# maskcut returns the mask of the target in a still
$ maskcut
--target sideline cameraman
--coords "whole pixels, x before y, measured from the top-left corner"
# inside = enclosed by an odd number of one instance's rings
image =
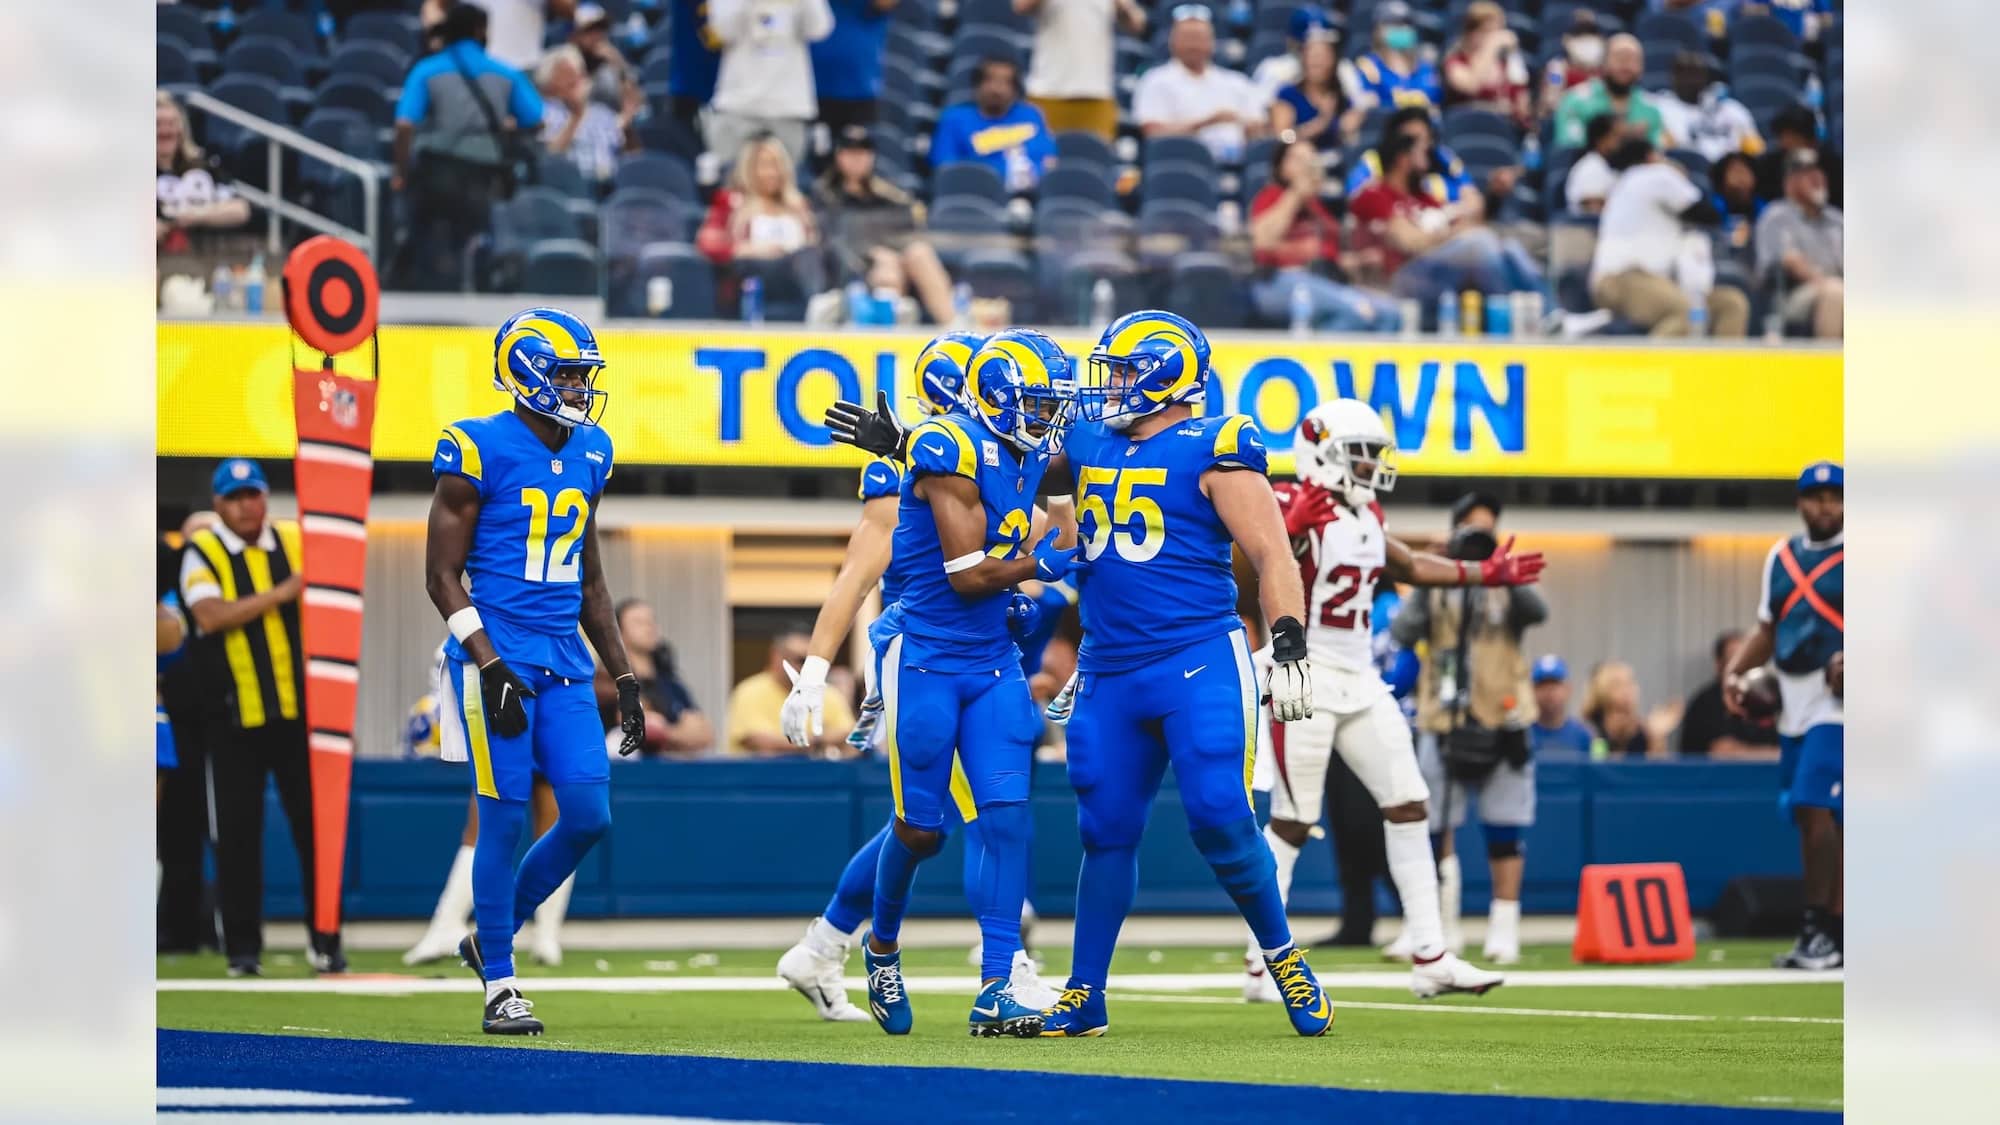
[[[1450,831],[1463,823],[1467,801],[1476,798],[1492,874],[1492,898],[1484,956],[1498,965],[1518,963],[1520,899],[1525,835],[1535,819],[1535,773],[1526,731],[1535,714],[1523,633],[1547,618],[1547,605],[1533,586],[1425,590],[1405,601],[1390,629],[1394,640],[1409,647],[1424,643],[1426,655],[1418,684],[1417,749],[1430,793],[1430,824],[1443,835],[1436,842],[1447,944],[1457,947],[1462,881]],[[1467,561],[1484,560],[1495,551],[1500,502],[1490,495],[1473,491],[1452,506],[1452,531],[1445,554]]]

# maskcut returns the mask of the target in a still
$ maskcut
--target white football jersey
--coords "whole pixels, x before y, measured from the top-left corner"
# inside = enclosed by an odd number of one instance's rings
[[[1378,505],[1356,509],[1336,503],[1333,517],[1311,531],[1301,567],[1307,593],[1307,640],[1311,662],[1322,674],[1315,678],[1315,698],[1339,714],[1367,706],[1388,689],[1373,658],[1373,600],[1386,563],[1386,535]]]

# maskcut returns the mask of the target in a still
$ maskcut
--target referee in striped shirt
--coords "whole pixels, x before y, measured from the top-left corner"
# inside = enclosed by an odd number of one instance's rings
[[[262,946],[264,796],[268,777],[274,778],[300,862],[309,933],[308,960],[318,972],[345,971],[338,935],[310,931],[314,878],[313,805],[305,724],[299,603],[303,586],[300,531],[296,521],[267,518],[268,483],[258,463],[241,458],[222,461],[212,477],[213,504],[220,524],[192,534],[184,550],[180,579],[181,600],[198,631],[190,647],[205,709],[206,777],[217,862],[223,945],[230,977],[259,975]]]

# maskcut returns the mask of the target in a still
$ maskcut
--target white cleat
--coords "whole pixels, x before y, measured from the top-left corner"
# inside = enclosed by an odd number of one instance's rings
[[[1410,989],[1419,998],[1426,999],[1449,993],[1483,994],[1504,983],[1503,974],[1477,968],[1464,961],[1455,954],[1447,951],[1431,962],[1414,964]]]
[[[845,949],[838,958],[818,948],[809,940],[803,940],[783,953],[777,966],[777,975],[808,1000],[822,1020],[836,1022],[871,1022],[872,1018],[868,1012],[853,1005],[848,997],[844,980]]]
[[[402,963],[407,966],[425,965],[457,955],[459,939],[464,936],[462,929],[448,933],[426,932],[416,945],[402,955]]]
[[[1409,932],[1405,930],[1379,951],[1385,960],[1407,963],[1412,961],[1414,951]]]
[[[1482,953],[1483,959],[1497,965],[1509,966],[1518,964],[1522,960],[1518,943],[1500,942],[1489,940],[1484,947]]]
[[[544,940],[539,935],[531,942],[530,951],[534,960],[545,967],[557,967],[562,964],[563,952],[559,942],[552,940]]]
[[[1244,964],[1246,974],[1243,986],[1243,998],[1247,1003],[1281,1003],[1283,999],[1273,978],[1261,958],[1245,957]]]
[[[1017,950],[1014,956],[1009,981],[1009,990],[1017,1002],[1026,1007],[1038,1010],[1045,1010],[1054,1006],[1061,998],[1060,991],[1044,982],[1040,977],[1035,963],[1024,950]]]

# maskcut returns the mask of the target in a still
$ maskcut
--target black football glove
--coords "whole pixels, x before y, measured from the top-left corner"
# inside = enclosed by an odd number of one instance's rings
[[[644,741],[645,727],[645,718],[641,704],[640,686],[634,674],[627,673],[616,680],[620,726],[623,736],[618,750],[619,756],[629,756],[640,749]]]
[[[888,391],[878,391],[876,410],[871,413],[858,404],[839,400],[826,411],[825,420],[834,441],[852,445],[875,455],[904,459],[905,432],[892,411]]]
[[[526,732],[528,725],[523,700],[536,694],[501,658],[497,658],[480,668],[480,675],[485,713],[493,733],[501,738],[514,738]]]

